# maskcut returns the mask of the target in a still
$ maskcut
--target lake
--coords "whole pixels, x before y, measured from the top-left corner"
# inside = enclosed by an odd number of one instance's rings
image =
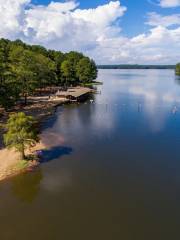
[[[59,107],[54,115],[44,122],[42,137],[44,141],[50,148],[43,152],[43,162],[40,167],[33,172],[15,177],[0,184],[0,240],[28,240],[32,239],[43,240],[70,240],[74,239],[81,240],[130,240],[179,239],[180,213],[180,79],[176,78],[173,70],[100,70],[98,80],[103,81],[103,85],[97,87],[99,93],[92,97],[94,101],[88,101],[84,103]]]

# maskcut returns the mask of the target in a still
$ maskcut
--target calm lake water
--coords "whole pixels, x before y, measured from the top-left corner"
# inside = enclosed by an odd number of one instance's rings
[[[58,108],[55,115],[46,121],[43,127],[43,140],[49,146],[49,150],[43,152],[43,164],[34,172],[18,176],[0,184],[0,240],[60,240],[70,240],[74,239],[81,240],[161,240],[180,240],[180,234],[180,89],[180,79],[175,78],[173,70],[100,70],[98,79],[105,83],[97,89],[102,93],[94,95],[94,103],[89,102],[77,105],[71,105]]]

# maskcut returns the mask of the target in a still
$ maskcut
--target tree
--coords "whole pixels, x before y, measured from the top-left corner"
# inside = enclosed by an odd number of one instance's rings
[[[74,80],[74,72],[72,63],[68,60],[66,60],[62,62],[61,67],[62,78],[65,79],[65,84],[66,86],[71,82]]]
[[[180,64],[179,62],[176,66],[176,75],[179,75],[180,77]]]
[[[77,83],[79,79],[77,78],[76,69],[78,64],[80,60],[84,57],[82,53],[77,52],[73,51],[70,52],[66,54],[65,55],[65,59],[68,60],[71,66],[71,84],[73,84]]]
[[[92,80],[95,80],[96,79],[98,74],[98,70],[95,62],[92,58],[91,61],[91,76]]]
[[[97,68],[93,60],[91,60],[87,57],[85,57],[81,59],[77,65],[76,72],[76,74],[79,80],[83,83],[91,82],[95,79],[97,78]]]
[[[4,135],[4,141],[5,145],[9,148],[15,148],[21,155],[21,160],[25,159],[25,149],[33,145],[37,142],[39,141],[38,135],[35,126],[35,122],[34,118],[30,116],[26,116],[24,112],[20,112],[10,115],[10,116],[5,127],[7,131]]]
[[[21,93],[24,98],[24,102],[26,106],[27,102],[27,99],[28,95],[32,94],[35,90],[37,88],[38,82],[36,78],[36,72],[34,71],[36,63],[35,56],[36,58],[36,54],[28,50],[24,50],[22,46],[18,46],[18,47],[12,49],[10,55],[11,64],[12,68],[12,71],[16,77],[17,83],[17,85],[19,85]]]
[[[45,48],[39,45],[31,45],[33,46],[28,45],[27,49],[37,54],[40,54],[45,56],[48,57],[48,50]]]
[[[19,97],[19,93],[15,80],[11,71],[9,57],[10,48],[9,47],[9,41],[4,39],[1,39],[0,42],[0,106],[5,107],[3,108],[7,109],[13,105],[18,98]]]
[[[95,62],[86,57],[81,53],[73,51],[65,54],[59,51],[50,50],[38,45],[28,45],[19,40],[12,41],[4,39],[0,39],[0,107],[7,109],[14,105],[20,98],[24,97],[24,102],[26,105],[28,96],[33,95],[37,89],[39,90],[48,86],[68,85],[76,85],[94,80],[97,76],[97,68]]]
[[[34,72],[34,77],[36,82],[37,87],[42,88],[49,86],[56,85],[57,83],[56,67],[54,62],[50,59],[46,57],[41,54],[36,54],[34,57],[34,63],[31,70]]]
[[[61,66],[62,63],[65,59],[65,57],[63,53],[59,51],[51,50],[48,51],[48,56],[55,64],[57,80],[57,84],[61,84],[62,83],[62,79]]]

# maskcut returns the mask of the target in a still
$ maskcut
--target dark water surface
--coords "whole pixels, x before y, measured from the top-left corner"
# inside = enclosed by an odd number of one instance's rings
[[[180,85],[172,70],[100,70],[99,79],[105,83],[97,88],[101,93],[94,96],[94,103],[90,103],[61,107],[57,111],[55,115],[44,124],[43,139],[50,149],[43,152],[43,164],[35,172],[21,175],[0,184],[0,240],[71,240],[75,239],[80,240],[150,240],[176,240],[180,239]]]

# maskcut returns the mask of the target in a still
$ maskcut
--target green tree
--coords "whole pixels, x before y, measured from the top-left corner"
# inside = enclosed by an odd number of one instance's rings
[[[97,66],[94,60],[92,58],[91,60],[91,79],[94,80],[97,78],[98,72]]]
[[[55,68],[57,80],[57,85],[62,83],[62,79],[61,66],[62,63],[65,59],[65,57],[63,53],[59,51],[51,50],[48,51],[48,56],[55,64]]]
[[[5,145],[9,148],[14,148],[19,152],[21,153],[21,160],[25,159],[25,149],[31,146],[37,142],[39,141],[38,135],[35,126],[35,122],[34,118],[30,116],[26,116],[25,113],[21,112],[20,113],[16,113],[11,115],[10,116],[5,127],[7,131],[4,135],[4,141]]]
[[[24,97],[24,102],[27,103],[28,96],[33,95],[38,87],[38,89],[46,88],[47,86],[70,85],[76,85],[94,80],[97,76],[97,68],[95,62],[86,57],[82,54],[74,51],[64,54],[60,51],[50,50],[38,45],[29,45],[24,43],[20,40],[12,41],[4,39],[0,39],[0,107],[9,108],[17,102],[20,98]]]
[[[70,82],[72,82],[74,79],[74,71],[73,66],[71,61],[67,60],[66,60],[62,62],[61,67],[61,71],[64,85],[68,86]]]
[[[1,39],[0,42],[0,106],[5,107],[3,108],[7,109],[13,105],[18,98],[20,93],[17,88],[16,82],[11,71],[9,57],[9,51],[10,53],[9,45],[9,41],[7,40]]]
[[[75,84],[78,83],[78,77],[77,79],[76,69],[78,64],[80,60],[84,57],[82,53],[74,52],[76,51],[72,51],[66,54],[65,55],[65,59],[68,60],[71,66],[71,79],[70,77],[71,84]]]
[[[35,71],[34,71],[36,63],[35,56],[36,58],[36,54],[28,50],[24,50],[23,47],[19,46],[17,47],[12,49],[10,55],[11,65],[13,74],[16,76],[17,84],[20,88],[21,93],[24,98],[24,102],[26,106],[27,102],[27,99],[28,95],[32,94],[35,90],[36,89],[38,84],[36,75],[37,75]]]
[[[97,78],[97,68],[93,60],[91,60],[87,57],[85,57],[81,59],[77,65],[76,72],[76,74],[78,78],[81,81],[79,82],[86,83],[91,82],[95,79]]]
[[[31,45],[33,46],[28,45],[27,49],[37,54],[40,54],[45,56],[48,57],[48,50],[45,48],[39,45]]]
[[[180,77],[180,64],[179,62],[176,66],[176,75],[179,75]]]
[[[34,64],[32,64],[32,69],[31,69],[34,74],[34,78],[36,83],[36,86],[40,88],[44,88],[47,86],[57,85],[57,79],[55,62],[45,56],[44,56],[41,54],[36,54],[34,57]]]

